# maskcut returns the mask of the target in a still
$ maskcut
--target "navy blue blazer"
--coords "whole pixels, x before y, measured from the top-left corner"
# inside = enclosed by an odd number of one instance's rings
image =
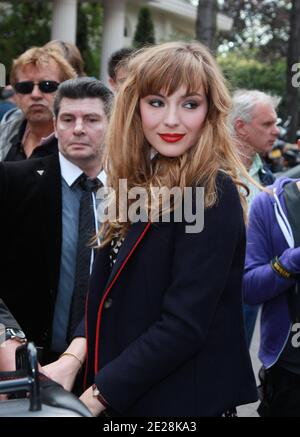
[[[242,309],[242,281],[245,247],[245,232],[240,201],[236,188],[228,176],[218,175],[218,191],[219,199],[216,205],[205,211],[204,231],[194,234],[184,232],[186,223],[135,223],[131,228],[119,252],[117,260],[111,271],[109,265],[109,246],[99,250],[92,273],[86,308],[86,332],[88,348],[86,370],[86,386],[91,385],[95,381],[101,393],[110,405],[115,415],[128,416],[218,416],[227,409],[257,400],[257,392],[244,332]]]

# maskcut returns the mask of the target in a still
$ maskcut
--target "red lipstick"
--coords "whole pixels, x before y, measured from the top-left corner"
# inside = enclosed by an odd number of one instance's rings
[[[186,134],[170,133],[161,133],[159,135],[163,141],[170,143],[174,143],[180,141],[185,135]]]

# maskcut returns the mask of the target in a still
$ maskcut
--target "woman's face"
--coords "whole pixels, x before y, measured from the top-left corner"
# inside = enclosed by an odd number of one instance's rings
[[[147,140],[153,148],[163,156],[172,157],[179,157],[196,144],[200,137],[202,128],[204,124],[208,108],[207,98],[202,87],[194,95],[187,95],[186,91],[186,87],[182,86],[176,91],[172,95],[168,96],[162,91],[156,95],[148,95],[140,100],[140,108],[143,131]]]

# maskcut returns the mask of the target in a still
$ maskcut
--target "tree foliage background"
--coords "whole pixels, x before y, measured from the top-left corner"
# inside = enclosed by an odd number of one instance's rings
[[[103,12],[103,8],[100,3],[78,2],[77,25],[77,30],[76,43],[85,61],[85,70],[88,75],[99,77],[99,73],[101,48]]]
[[[30,2],[23,2],[13,3],[6,5],[0,2],[0,29],[1,33],[0,44],[0,62],[6,66],[7,75],[9,72],[12,60],[30,47],[42,45],[50,40],[50,26],[51,14],[50,6],[47,2],[43,2],[43,8],[41,9],[41,1],[32,1]]]
[[[219,47],[219,59],[233,87],[255,88],[277,94],[283,99],[279,108],[280,117],[285,118],[291,114],[292,118],[291,128],[289,132],[289,140],[294,142],[299,118],[299,109],[300,105],[299,88],[291,87],[292,79],[291,65],[300,61],[300,0],[226,0],[219,3],[220,10],[233,18],[233,25],[230,35],[218,35]],[[235,64],[231,63],[235,56]]]
[[[229,35],[223,36],[219,34],[219,43],[223,44],[229,44],[230,50],[238,49],[247,52],[248,49],[257,49],[255,54],[262,60],[272,60],[275,58],[279,58],[287,55],[287,48],[289,25],[289,13],[291,6],[291,1],[287,0],[226,0],[219,4],[219,10],[233,18],[233,26]]]
[[[222,69],[232,91],[239,88],[256,89],[272,94],[279,95],[282,99],[280,103],[279,110],[280,115],[284,116],[286,108],[285,86],[286,68],[286,63],[284,59],[278,59],[271,63],[262,61],[257,58],[254,50],[252,58],[249,52],[247,57],[243,57],[238,53],[229,53],[226,57],[218,56],[218,62]]]
[[[12,60],[20,55],[24,51],[33,46],[41,46],[50,40],[51,36],[51,20],[52,16],[51,3],[44,0],[33,0],[24,2],[23,1],[13,2],[0,2],[0,29],[1,33],[0,44],[0,62],[6,66],[7,75],[10,69]],[[85,70],[88,75],[99,77],[101,38],[101,28],[103,11],[101,3],[89,2],[78,2],[77,25],[77,30],[76,43],[82,54],[85,62]]]
[[[137,25],[134,37],[133,45],[138,48],[151,44],[155,44],[155,40],[154,27],[150,10],[146,7],[142,7],[139,12]]]

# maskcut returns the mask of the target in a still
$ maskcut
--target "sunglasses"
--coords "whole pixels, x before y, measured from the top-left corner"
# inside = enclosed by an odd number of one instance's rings
[[[52,93],[56,91],[59,85],[59,83],[55,81],[49,80],[44,80],[39,82],[27,81],[17,82],[14,87],[16,92],[20,94],[30,94],[33,90],[35,84],[37,84],[39,88],[40,91],[44,93]]]

